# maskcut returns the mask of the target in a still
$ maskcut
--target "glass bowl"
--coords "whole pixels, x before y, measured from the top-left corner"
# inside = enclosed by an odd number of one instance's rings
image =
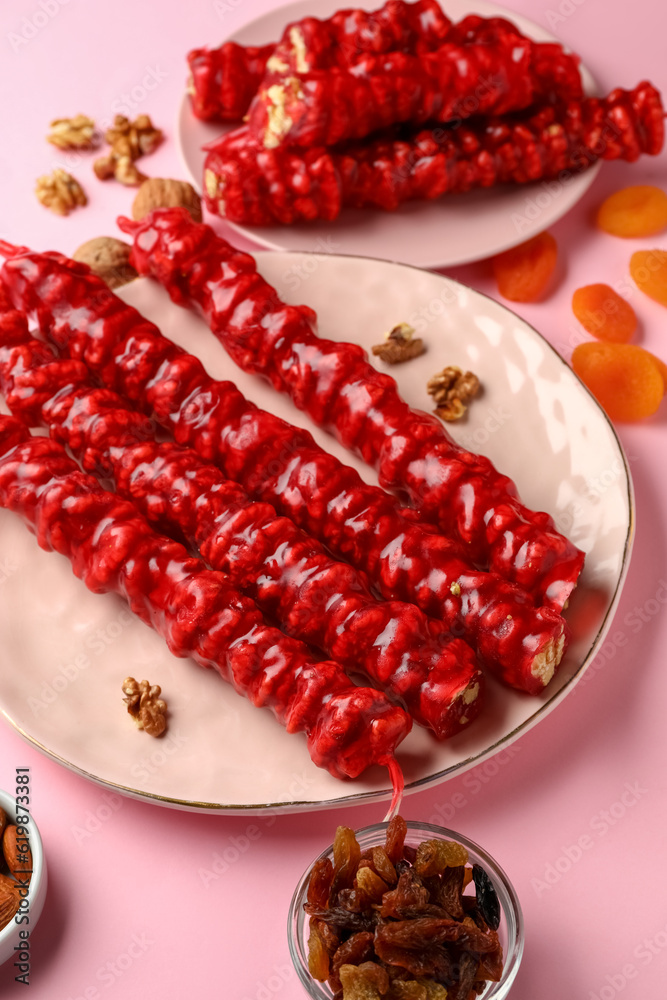
[[[503,1000],[508,994],[518,971],[524,949],[524,931],[522,911],[515,891],[506,874],[496,861],[478,845],[457,832],[432,824],[407,821],[406,845],[417,847],[423,840],[438,839],[452,840],[466,847],[469,853],[469,864],[481,864],[492,881],[500,902],[501,916],[498,934],[503,948],[504,966],[500,982],[489,982],[479,1000]],[[309,876],[315,861],[327,857],[333,860],[333,844],[311,863],[296,887],[290,906],[288,918],[288,940],[291,957],[298,976],[308,995],[315,1000],[332,1000],[333,994],[328,985],[314,980],[308,971],[308,946],[309,920],[303,908],[306,899]],[[370,847],[384,844],[387,824],[379,823],[355,832],[362,851]]]

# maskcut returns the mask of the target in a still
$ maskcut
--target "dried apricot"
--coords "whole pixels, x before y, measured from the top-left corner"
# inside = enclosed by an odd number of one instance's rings
[[[574,292],[572,303],[573,312],[584,328],[598,339],[618,343],[625,343],[630,340],[636,329],[637,323],[636,315],[629,303],[607,284],[600,283],[581,287]]]
[[[518,302],[532,302],[538,300],[543,294],[555,269],[557,258],[557,242],[549,232],[543,232],[529,240],[500,254],[493,258],[493,268],[499,291],[504,298]]]
[[[667,305],[667,251],[657,249],[646,251],[638,251],[632,254],[630,262],[630,273],[637,286],[648,296],[663,305]]]
[[[572,368],[598,400],[611,419],[630,422],[640,420],[656,412],[664,395],[663,378],[651,355],[636,345],[589,342],[577,345],[572,356]]]
[[[667,364],[659,358],[650,352],[646,352],[649,354],[661,375],[663,379],[664,387],[664,392],[667,392]]]
[[[607,198],[600,207],[597,214],[597,225],[605,232],[624,238],[643,237],[659,233],[667,227],[667,194],[660,188],[650,185],[638,185],[621,189]]]

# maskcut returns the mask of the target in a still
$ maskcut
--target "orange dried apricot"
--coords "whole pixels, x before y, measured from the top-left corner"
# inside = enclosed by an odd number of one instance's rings
[[[663,379],[665,393],[667,393],[667,364],[655,355],[650,352],[647,352],[653,361],[661,375]]]
[[[655,413],[661,403],[664,393],[663,378],[652,356],[646,351],[636,345],[593,342],[587,342],[576,346],[572,356],[572,368],[601,404],[611,419],[626,422],[638,421]]]
[[[534,302],[542,296],[554,271],[557,260],[557,242],[549,232],[542,232],[531,239],[494,257],[492,263],[495,276],[500,294],[507,299],[518,302]]]
[[[622,189],[613,194],[604,201],[598,210],[597,221],[599,228],[610,234],[626,238],[643,237],[659,233],[667,227],[667,194],[660,188],[650,185],[637,185]]]
[[[632,254],[630,262],[630,273],[637,286],[648,296],[658,302],[667,306],[667,251],[657,249],[645,251],[638,251]]]
[[[598,339],[618,343],[624,343],[631,339],[637,325],[636,315],[629,303],[607,284],[599,283],[578,288],[573,294],[572,308],[575,315],[584,328]]]

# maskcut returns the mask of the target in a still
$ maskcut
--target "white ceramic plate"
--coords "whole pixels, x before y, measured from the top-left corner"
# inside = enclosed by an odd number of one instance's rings
[[[359,341],[368,349],[401,320],[414,324],[429,346],[426,354],[392,370],[409,404],[430,409],[425,386],[430,375],[450,362],[477,372],[484,386],[483,396],[471,407],[468,421],[452,431],[463,444],[484,452],[518,483],[523,497],[532,508],[548,510],[588,554],[582,584],[567,614],[574,617],[579,603],[587,612],[558,675],[541,698],[526,697],[490,682],[487,709],[469,731],[442,745],[417,728],[399,749],[408,788],[415,789],[447,779],[504,747],[558,704],[593,657],[609,625],[628,563],[633,525],[631,485],[623,454],[610,422],[567,365],[530,326],[493,300],[439,275],[389,263],[356,258],[267,252],[258,254],[259,269],[289,303],[306,303],[318,311],[322,336]],[[212,673],[170,655],[159,636],[128,613],[118,598],[89,594],[61,556],[42,552],[13,514],[0,510],[0,633],[3,645],[3,669],[0,675],[0,709],[18,730],[56,759],[115,789],[190,809],[310,809],[387,797],[388,777],[379,767],[354,783],[338,781],[310,763],[303,736],[288,736],[268,712],[253,708]],[[172,304],[161,288],[146,279],[120,289],[121,296],[150,317],[170,337],[199,356],[214,378],[231,378],[256,404],[311,430],[320,444],[357,468],[366,481],[377,484],[375,474],[297,411],[288,399],[235,367],[201,320]],[[135,729],[121,700],[121,682],[128,673],[160,684],[170,707],[170,734],[156,742]]]
[[[407,202],[395,213],[346,209],[335,222],[265,227],[245,227],[230,223],[234,229],[267,248],[319,252],[323,250],[399,261],[421,267],[447,267],[487,258],[527,239],[552,225],[576,204],[591,185],[599,169],[599,163],[584,173],[565,180],[498,188],[445,197],[436,202]],[[302,0],[272,11],[244,26],[230,38],[244,45],[265,44],[280,38],[287,23],[311,14],[324,19],[340,8],[340,0]],[[201,191],[204,156],[201,146],[217,137],[226,127],[196,120],[186,93],[180,106],[176,130],[182,161],[193,184]],[[539,41],[555,41],[552,35],[524,17],[484,0],[448,0],[442,4],[453,21],[471,13],[509,18],[529,37]],[[354,0],[357,7],[372,10],[380,6],[380,0]],[[581,69],[587,93],[595,92],[595,83],[587,70]]]

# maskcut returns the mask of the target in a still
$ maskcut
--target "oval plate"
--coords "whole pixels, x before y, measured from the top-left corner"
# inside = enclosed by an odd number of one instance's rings
[[[434,202],[408,202],[392,213],[346,209],[336,221],[288,226],[248,227],[230,223],[232,228],[263,247],[314,252],[326,251],[359,255],[402,262],[428,268],[449,267],[486,258],[518,244],[552,225],[576,204],[592,184],[599,169],[599,162],[586,172],[567,179],[475,191],[462,195],[451,195]],[[245,45],[265,44],[280,38],[287,23],[307,16],[328,17],[340,7],[339,0],[303,0],[272,11],[239,29],[230,39]],[[230,128],[197,120],[191,112],[189,98],[184,94],[175,131],[184,168],[197,190],[201,190],[204,158],[202,146]],[[492,3],[448,0],[447,13],[455,22],[470,13],[506,17],[514,22],[526,35],[538,41],[556,41],[553,36],[529,20]],[[586,93],[595,93],[595,84],[589,72],[581,67]],[[369,11],[377,8],[380,0],[361,0],[355,5]]]

